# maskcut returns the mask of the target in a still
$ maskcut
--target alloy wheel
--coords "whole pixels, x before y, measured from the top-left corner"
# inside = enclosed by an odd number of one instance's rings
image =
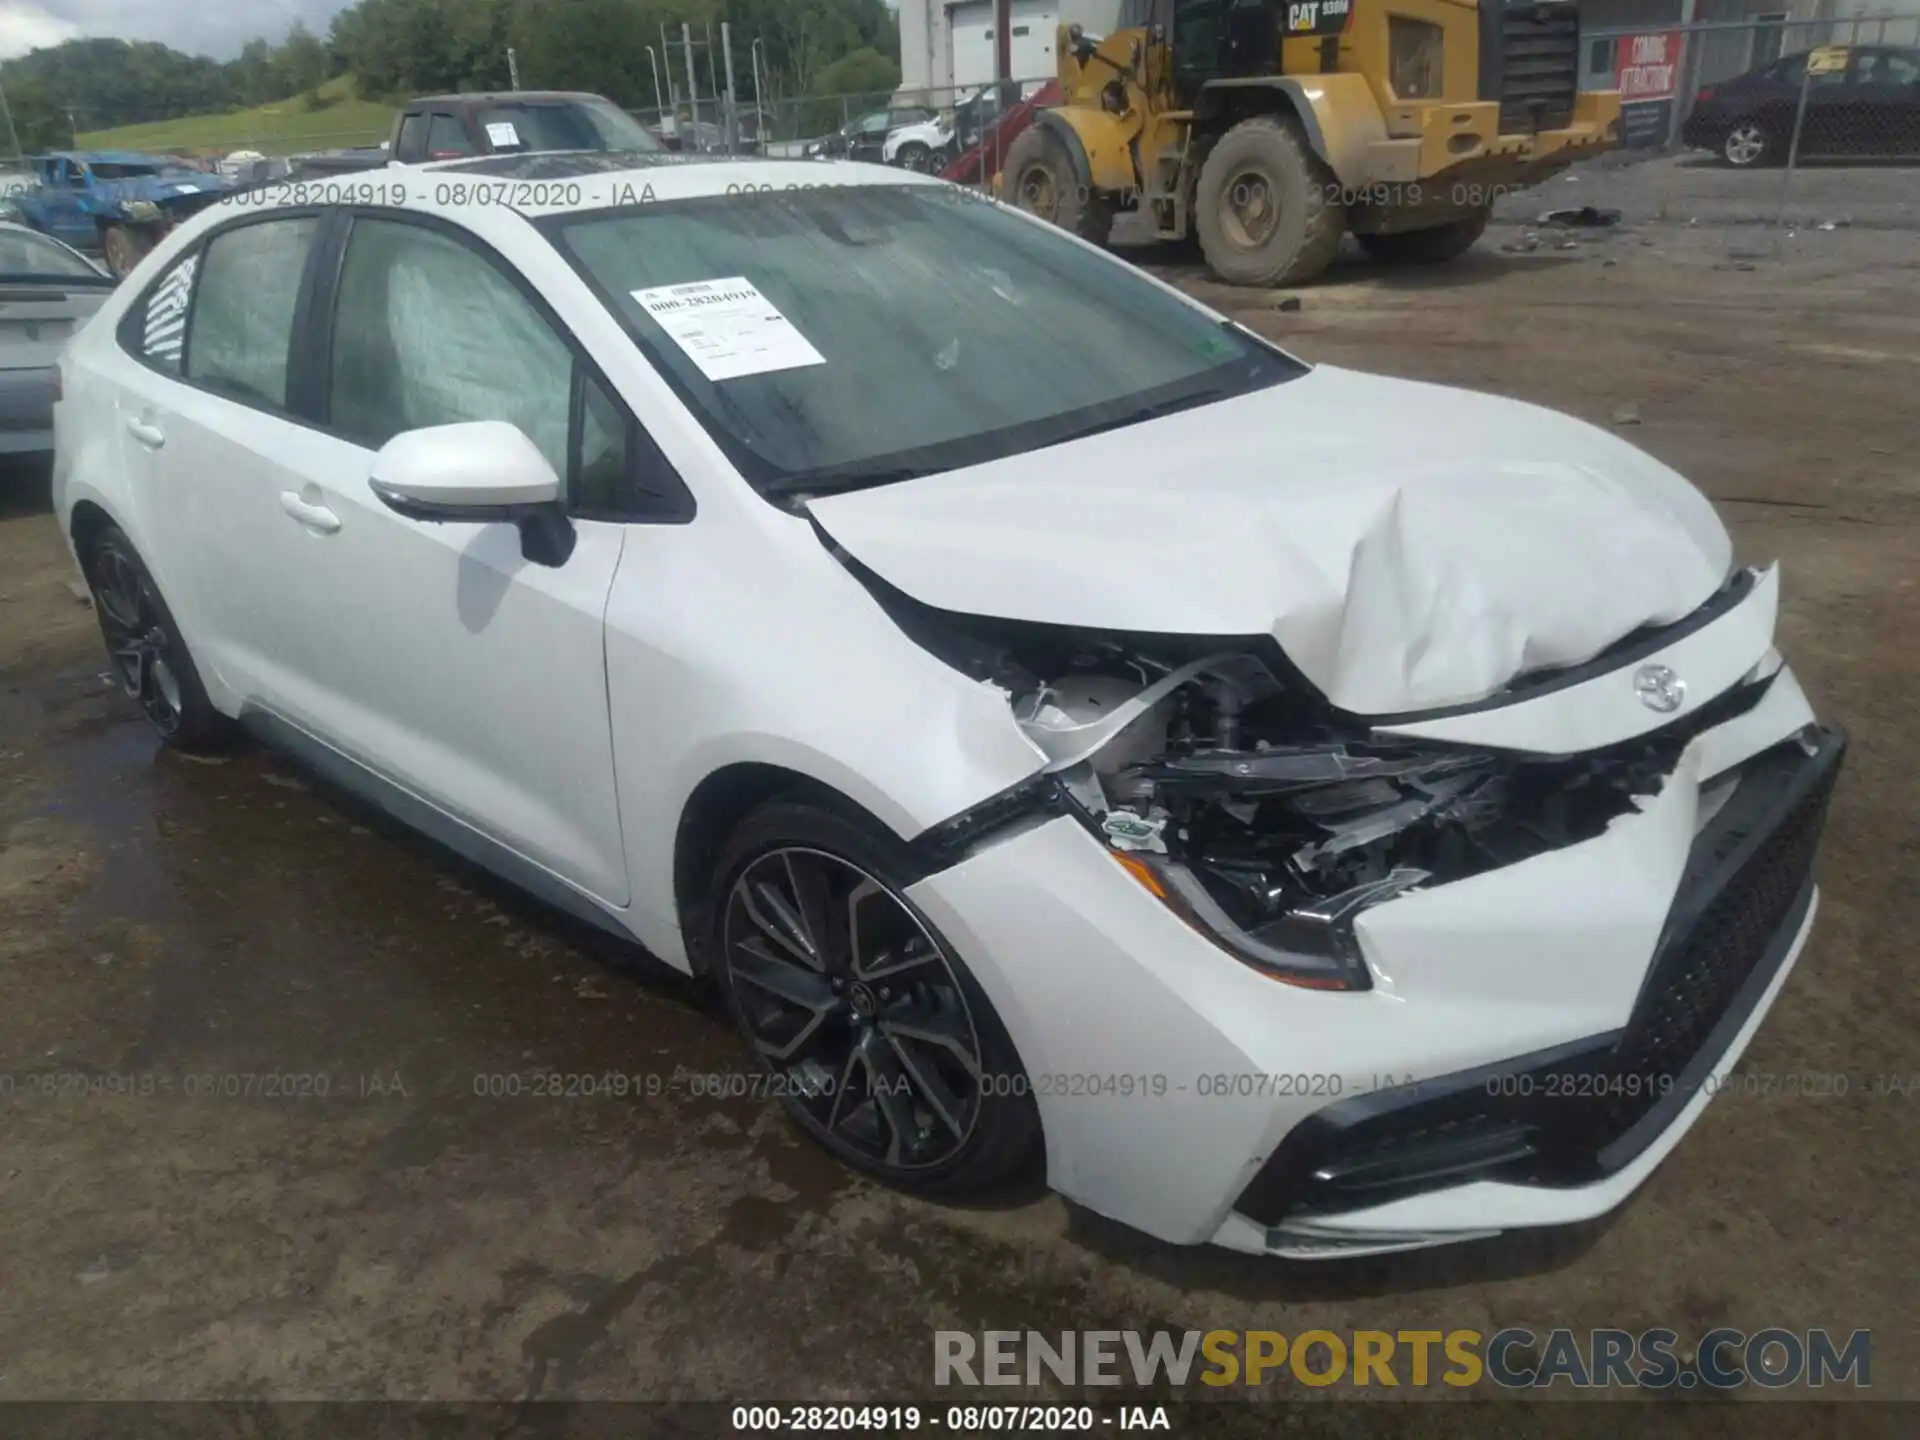
[[[1766,137],[1761,127],[1752,121],[1740,123],[1731,129],[1723,144],[1723,154],[1729,163],[1736,166],[1747,166],[1756,163],[1766,151]]]
[[[979,1033],[952,965],[940,945],[900,897],[857,865],[821,850],[785,846],[763,852],[744,867],[729,892],[721,938],[736,1009],[765,1064],[785,1082],[781,1090],[797,1113],[823,1135],[877,1164],[922,1171],[953,1159],[971,1138],[979,1117],[985,1078]]]
[[[183,702],[174,641],[162,619],[156,594],[135,563],[123,551],[108,545],[97,556],[93,586],[95,602],[115,670],[127,694],[138,702],[148,719],[163,736],[174,736],[181,724]]]

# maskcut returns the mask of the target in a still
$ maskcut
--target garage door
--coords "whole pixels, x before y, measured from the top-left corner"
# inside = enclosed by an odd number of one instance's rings
[[[950,34],[953,84],[961,90],[993,82],[995,78],[994,7],[990,0],[970,0],[950,10]],[[1013,78],[1031,80],[1051,77],[1056,71],[1054,40],[1060,20],[1057,0],[1011,0],[1011,65]]]

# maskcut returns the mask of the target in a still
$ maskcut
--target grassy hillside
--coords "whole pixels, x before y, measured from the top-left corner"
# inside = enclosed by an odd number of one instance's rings
[[[250,109],[81,133],[78,141],[83,148],[137,150],[170,153],[227,153],[237,149],[253,149],[272,155],[380,142],[389,136],[394,107],[353,98],[351,76],[341,76],[323,86],[320,94],[333,103],[311,111],[300,96]]]

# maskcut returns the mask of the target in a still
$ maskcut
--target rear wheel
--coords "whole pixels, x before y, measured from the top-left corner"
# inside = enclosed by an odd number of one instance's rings
[[[1731,126],[1721,143],[1720,154],[1727,164],[1739,168],[1757,167],[1771,160],[1776,146],[1764,127],[1757,120],[1743,119]]]
[[[1038,1158],[1040,1129],[1030,1085],[1001,1023],[960,957],[902,894],[913,873],[901,845],[880,829],[798,796],[769,803],[747,817],[726,845],[708,908],[712,971],[732,1017],[792,1119],[844,1161],[902,1189],[951,1194],[993,1189],[1013,1179]]]
[[[165,743],[187,752],[218,751],[230,742],[235,732],[233,722],[213,707],[177,626],[146,567],[125,533],[109,525],[92,540],[82,563],[93,597],[95,610],[115,673],[125,693],[137,703],[148,723]]]
[[[1195,195],[1195,223],[1208,264],[1222,280],[1238,285],[1271,286],[1301,283],[1319,275],[1336,254],[1346,224],[1343,209],[1330,201],[1331,179],[1295,126],[1275,116],[1259,116],[1234,126],[1212,147],[1202,167]]]
[[[1091,243],[1104,246],[1110,235],[1116,208],[1109,198],[1091,191],[1080,182],[1065,143],[1046,126],[1037,123],[1021,133],[1010,146],[1002,170],[1002,200],[1069,231]]]
[[[1475,244],[1487,228],[1491,214],[1491,210],[1483,210],[1473,215],[1437,226],[1388,234],[1357,235],[1356,239],[1369,256],[1381,262],[1407,264],[1438,264],[1456,259]]]
[[[902,167],[914,172],[925,173],[932,169],[932,152],[928,146],[920,142],[909,142],[901,146],[896,156],[896,162]]]

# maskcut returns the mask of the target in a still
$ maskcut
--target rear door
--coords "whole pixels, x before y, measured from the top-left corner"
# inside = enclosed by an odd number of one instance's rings
[[[623,906],[629,893],[615,792],[603,641],[604,608],[627,533],[622,523],[576,516],[576,547],[557,568],[528,562],[512,525],[419,523],[387,509],[368,486],[377,449],[402,431],[471,419],[515,422],[544,450],[575,502],[607,464],[624,463],[627,431],[608,391],[548,308],[506,263],[461,228],[410,213],[360,212],[336,239],[307,339],[311,354],[329,359],[313,379],[320,423],[284,454],[286,473],[253,562],[265,571],[247,589],[253,637],[272,648],[269,702],[278,713],[442,811],[606,904]]]
[[[281,495],[297,486],[298,456],[311,431],[298,406],[303,297],[325,216],[313,210],[269,212],[223,227],[168,269],[129,311],[119,336],[121,348],[138,363],[125,367],[119,397],[121,440],[141,519],[137,539],[198,659],[241,704],[258,703],[285,685],[284,642],[260,597],[290,583],[271,553],[286,518]]]

